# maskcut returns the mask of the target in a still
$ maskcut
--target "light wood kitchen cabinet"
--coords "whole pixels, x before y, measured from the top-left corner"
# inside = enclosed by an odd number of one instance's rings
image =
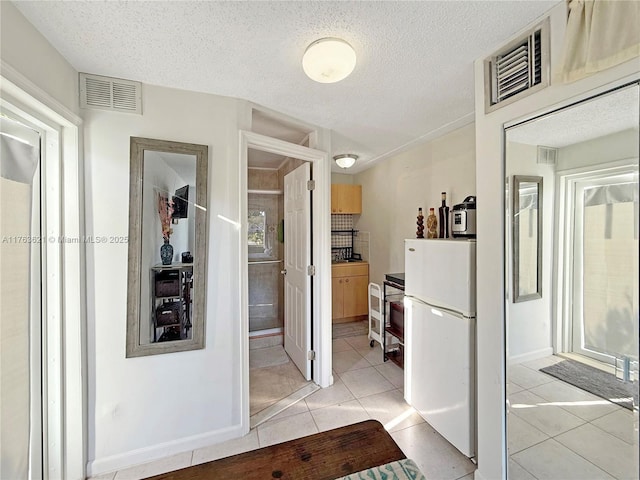
[[[332,265],[332,318],[335,323],[345,322],[359,320],[359,317],[366,317],[368,313],[368,298],[367,294],[369,279],[369,272],[368,263],[345,263]]]
[[[331,214],[362,214],[362,185],[342,184],[331,184]]]

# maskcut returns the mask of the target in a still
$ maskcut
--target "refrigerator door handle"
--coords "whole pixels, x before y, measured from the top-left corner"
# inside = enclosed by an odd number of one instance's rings
[[[409,299],[412,302],[418,303],[427,307],[431,308],[432,310],[444,312],[455,317],[462,319],[468,319],[472,318],[461,314],[460,312],[443,307],[428,303],[416,297],[409,295],[405,295],[405,298]],[[436,315],[438,314],[434,312]]]

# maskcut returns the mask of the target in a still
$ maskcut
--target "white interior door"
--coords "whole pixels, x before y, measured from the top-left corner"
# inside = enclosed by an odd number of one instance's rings
[[[311,237],[310,233],[311,217],[311,209],[310,192],[307,187],[310,176],[310,164],[306,162],[295,170],[284,176],[285,244],[285,300],[284,323],[284,342],[285,350],[307,381],[311,379],[311,362],[308,358],[308,353],[311,349],[311,278],[308,273],[308,268],[311,263]]]

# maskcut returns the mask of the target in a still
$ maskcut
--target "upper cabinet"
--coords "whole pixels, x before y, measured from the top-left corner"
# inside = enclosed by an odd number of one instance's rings
[[[331,184],[331,214],[362,214],[362,185],[342,184]]]

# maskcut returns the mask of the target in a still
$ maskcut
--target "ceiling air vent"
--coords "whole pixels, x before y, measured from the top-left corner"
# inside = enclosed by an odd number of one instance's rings
[[[485,60],[485,112],[487,113],[548,86],[549,70],[549,20],[547,19],[543,22]]]
[[[136,82],[108,77],[80,73],[80,96],[81,108],[100,109],[131,113],[142,114],[142,106],[141,95],[142,85],[140,82]]]

